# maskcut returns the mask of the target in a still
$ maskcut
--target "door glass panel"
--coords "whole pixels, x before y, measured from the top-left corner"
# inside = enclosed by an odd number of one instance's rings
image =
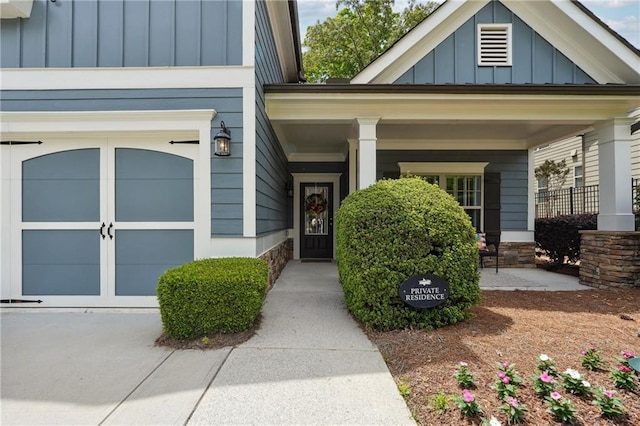
[[[100,295],[100,239],[96,230],[23,230],[22,235],[23,295]]]
[[[193,160],[175,155],[148,150],[117,148],[115,155],[115,209],[116,221],[140,222],[159,221],[192,221],[194,201],[193,192]]]
[[[30,159],[23,162],[22,171],[22,217],[24,222],[96,222],[100,220],[100,187],[99,174],[100,150],[91,148],[67,151],[50,154]]]
[[[328,193],[329,191],[327,186],[309,186],[304,188],[304,213],[305,235],[327,235],[329,222],[328,219]]]
[[[194,240],[192,230],[117,230],[115,234],[115,259],[116,263],[115,290],[115,295],[152,296],[156,294],[156,288],[159,278],[165,270],[189,262],[193,260]]]

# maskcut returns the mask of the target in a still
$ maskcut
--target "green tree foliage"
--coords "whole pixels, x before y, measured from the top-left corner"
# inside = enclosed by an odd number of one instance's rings
[[[336,9],[340,9],[335,18],[329,18],[308,28],[303,45],[306,50],[303,54],[306,78],[311,82],[317,83],[326,81],[328,77],[337,78],[350,78],[354,76],[382,53],[407,32],[420,22],[438,6],[436,2],[419,3],[415,0],[411,0],[406,8],[400,13],[392,11],[396,0],[336,0]]]
[[[566,165],[566,161],[564,160],[557,162],[553,160],[546,160],[543,164],[535,168],[534,172],[537,180],[544,179],[547,183],[547,190],[551,191],[559,189],[563,186],[570,171]]]

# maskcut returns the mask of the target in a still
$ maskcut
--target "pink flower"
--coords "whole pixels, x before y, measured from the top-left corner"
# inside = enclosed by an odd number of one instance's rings
[[[502,383],[507,384],[511,381],[510,380],[509,377],[505,376],[501,378]]]
[[[545,383],[549,383],[553,380],[552,379],[545,370],[540,376],[540,380]]]
[[[501,379],[505,377],[505,374],[503,372],[499,372],[498,374],[497,372],[497,376]]]
[[[469,390],[465,389],[463,391],[463,400],[468,403],[473,402],[475,398],[474,397],[474,396]]]
[[[588,354],[587,353],[587,351],[585,350],[581,350],[581,354],[584,355]]]
[[[467,367],[468,365],[468,363],[464,362],[460,362],[460,365],[464,367]]]
[[[515,397],[509,396],[507,400],[508,403],[515,408],[518,408],[518,403]]]
[[[508,368],[510,364],[507,362],[503,362],[502,365],[503,368]]]
[[[603,394],[610,398],[612,398],[614,392],[610,390],[604,390]]]
[[[618,370],[626,373],[630,373],[631,371],[631,369],[630,368],[623,365],[618,365],[617,368]]]
[[[554,400],[558,400],[562,398],[562,396],[557,392],[552,392],[550,395],[550,397]]]
[[[634,353],[629,351],[623,351],[622,350],[621,355],[624,359],[630,359],[635,357]]]

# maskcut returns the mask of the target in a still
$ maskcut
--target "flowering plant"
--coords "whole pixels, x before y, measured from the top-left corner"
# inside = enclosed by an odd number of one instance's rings
[[[481,407],[477,402],[474,395],[467,389],[464,389],[462,393],[462,397],[458,396],[456,402],[462,413],[464,415],[468,417],[474,417],[482,413],[483,411]]]
[[[544,398],[549,406],[547,412],[551,413],[556,419],[563,423],[572,423],[574,420],[574,415],[576,411],[572,406],[570,401],[568,399],[564,398],[557,392],[553,392],[548,396]]]
[[[548,395],[555,390],[556,386],[556,382],[547,371],[544,371],[538,375],[533,377],[534,390],[539,396],[544,397]]]
[[[630,351],[622,351],[620,355],[615,357],[619,362],[622,365],[629,367],[629,360],[635,357],[634,353]]]
[[[556,377],[558,374],[556,365],[552,358],[545,354],[539,354],[538,360],[537,369],[542,372],[546,372],[550,375]]]
[[[499,407],[499,410],[507,416],[507,424],[521,423],[524,419],[524,414],[528,411],[525,405],[519,403],[515,397],[509,396],[506,401],[506,404]]]
[[[475,387],[474,378],[472,373],[466,362],[460,362],[460,363],[455,374],[455,377],[460,387],[465,389],[469,389]]]
[[[596,392],[596,396],[593,402],[593,404],[599,407],[603,416],[607,418],[615,418],[625,415],[625,408],[620,399],[613,396],[614,391],[608,390],[602,388]]]
[[[582,356],[581,365],[585,368],[592,371],[602,369],[604,365],[604,361],[601,357],[601,351],[593,346],[588,348],[581,351]]]
[[[561,374],[563,381],[562,386],[569,392],[573,394],[580,395],[589,396],[591,393],[591,387],[590,383],[582,378],[581,374],[577,371],[573,369],[568,368],[565,372]]]
[[[522,381],[522,377],[520,376],[515,368],[515,365],[507,362],[497,364],[499,372],[503,373],[507,377],[509,378],[509,383],[514,384],[512,385],[518,386]]]
[[[625,365],[619,365],[612,369],[609,376],[612,380],[615,387],[620,389],[635,390],[639,387],[635,380],[632,370],[629,366]]]
[[[497,391],[498,399],[505,400],[509,397],[515,397],[517,393],[517,389],[516,385],[512,383],[510,377],[503,372],[498,372],[495,380],[495,384],[493,388]]]

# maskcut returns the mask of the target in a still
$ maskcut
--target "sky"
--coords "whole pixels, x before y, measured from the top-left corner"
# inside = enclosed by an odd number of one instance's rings
[[[605,23],[615,31],[636,47],[640,49],[640,0],[581,0],[581,3],[588,8]],[[336,14],[335,0],[298,0],[298,10],[301,29],[301,38],[303,41],[307,27]],[[401,11],[406,5],[406,0],[396,0],[395,10]]]

